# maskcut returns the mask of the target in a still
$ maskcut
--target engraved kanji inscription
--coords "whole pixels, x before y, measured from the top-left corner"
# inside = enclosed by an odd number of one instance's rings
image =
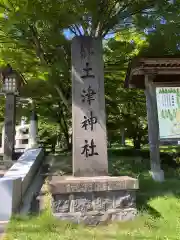
[[[94,140],[92,139],[89,145],[88,140],[85,140],[85,145],[81,148],[83,149],[81,153],[81,155],[85,155],[86,158],[91,157],[89,156],[100,155],[94,150],[96,149],[96,145],[94,144]]]
[[[12,110],[14,105],[10,103],[9,103],[7,107],[9,109],[7,110]]]
[[[85,129],[86,130],[88,130],[88,127],[90,127],[90,130],[93,131],[94,130],[94,126],[97,122],[97,117],[93,116],[93,112],[91,110],[90,112],[90,117],[84,116],[84,119],[81,123],[81,127]]]
[[[83,68],[83,70],[85,73],[86,74],[81,76],[81,78],[85,79],[86,78],[94,78],[96,77],[92,74],[89,73],[93,70],[91,69],[93,68],[89,67],[89,63],[87,62],[86,61],[86,66],[87,67]]]
[[[91,105],[91,102],[95,100],[94,95],[96,95],[96,93],[91,87],[90,85],[87,90],[83,89],[81,96],[82,97],[82,101],[83,103],[86,102],[90,105]]]
[[[68,212],[70,204],[70,201],[68,200],[56,200],[55,203],[54,201],[52,205],[54,212],[60,213],[63,212],[61,213],[65,212]]]
[[[94,199],[94,210],[97,211],[105,211],[109,209],[113,208],[113,199],[111,198],[105,197],[101,196],[103,197],[98,197]]]
[[[75,212],[79,212],[84,213],[82,212],[86,213],[85,212],[93,210],[92,201],[91,199],[85,198],[81,197],[83,198],[76,199],[72,201],[74,201],[74,210]]]
[[[77,184],[78,183],[74,184],[67,184],[66,189],[66,191],[70,193],[71,192],[91,192],[93,190],[94,184],[95,183],[83,183]]]
[[[81,44],[80,50],[81,58],[83,59],[87,58],[95,53],[94,52],[94,51],[91,45],[92,44],[88,45],[86,43],[86,47],[84,44]]]

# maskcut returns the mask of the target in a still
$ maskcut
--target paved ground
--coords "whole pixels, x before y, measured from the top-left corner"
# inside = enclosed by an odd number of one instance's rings
[[[6,229],[7,222],[1,222],[0,220],[0,240],[2,240],[4,235],[5,227]],[[4,176],[4,175],[7,170],[3,169],[4,170],[0,169],[0,178]]]
[[[1,222],[0,220],[0,240],[2,240],[5,233],[6,225],[7,227],[7,222]],[[8,168],[4,166],[4,163],[3,165],[1,161],[0,163],[0,178],[4,176],[5,172],[9,169]],[[0,157],[1,159],[1,155]]]
[[[7,227],[8,222],[1,222],[0,220],[0,240],[2,240],[5,233],[6,225]]]
[[[7,170],[1,170],[0,168],[0,177],[3,177],[5,173]]]

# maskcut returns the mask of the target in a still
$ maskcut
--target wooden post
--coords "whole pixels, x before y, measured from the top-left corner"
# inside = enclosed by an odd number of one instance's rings
[[[15,126],[16,116],[15,118],[16,112],[16,96],[12,93],[8,93],[10,94],[6,94],[6,99],[5,114],[4,133],[4,151],[3,160],[8,161],[14,160],[13,159],[14,151],[15,133]]]
[[[149,144],[150,152],[151,172],[151,173],[154,180],[157,181],[164,181],[164,173],[161,169],[160,160],[159,139],[159,129],[158,114],[157,109],[156,94],[156,90],[153,81],[153,76],[147,75],[145,75],[145,85],[146,103],[147,109],[148,129]]]

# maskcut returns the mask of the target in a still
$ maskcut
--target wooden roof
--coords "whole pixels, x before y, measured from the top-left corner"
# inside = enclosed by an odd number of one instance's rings
[[[177,83],[178,81],[180,84],[180,56],[176,57],[177,56],[170,56],[168,57],[148,57],[136,58],[132,59],[128,66],[125,82],[125,87],[130,88],[137,88],[144,89],[144,79],[147,74],[151,75],[151,74],[155,75],[153,82],[173,82]]]

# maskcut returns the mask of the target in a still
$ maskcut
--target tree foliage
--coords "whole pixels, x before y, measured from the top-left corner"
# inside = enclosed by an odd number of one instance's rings
[[[71,38],[76,35],[86,35],[102,38],[104,47],[105,83],[108,132],[108,136],[120,135],[123,128],[126,132],[126,136],[131,137],[138,148],[147,132],[145,101],[144,93],[137,90],[132,91],[124,89],[124,80],[128,63],[130,59],[137,55],[170,54],[178,53],[179,35],[179,1],[173,4],[169,1],[165,0],[81,0],[58,0],[54,1],[50,0],[1,0],[0,5],[0,67],[9,63],[26,78],[27,83],[21,91],[21,96],[25,98],[33,98],[40,118],[41,126],[41,136],[44,140],[46,134],[49,138],[55,139],[59,137],[63,134],[67,147],[70,148],[71,136]],[[22,114],[28,115],[29,109],[29,103],[22,108],[22,104],[19,104],[18,111],[18,117]],[[144,29],[152,29],[152,26],[155,31],[148,35],[145,34]],[[167,23],[162,25],[162,19]]]

